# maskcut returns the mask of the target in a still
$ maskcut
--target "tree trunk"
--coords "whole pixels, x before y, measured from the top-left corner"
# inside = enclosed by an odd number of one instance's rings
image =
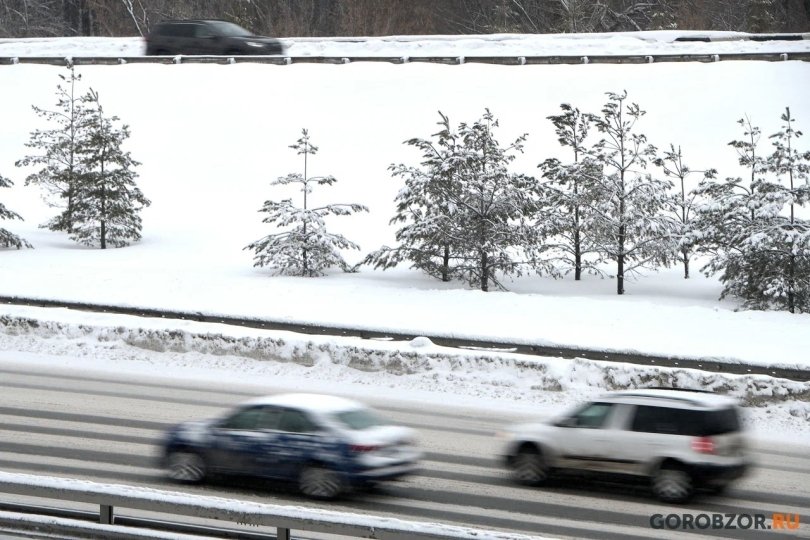
[[[790,313],[795,313],[795,258],[796,260],[795,254],[791,253],[790,257],[789,270],[788,293],[787,297],[788,303],[788,309]]]
[[[442,266],[442,282],[450,282],[449,273],[449,268],[450,250],[449,245],[445,245],[444,250]]]
[[[621,225],[619,228],[618,247],[617,264],[617,295],[624,295],[624,268],[625,256],[624,252],[625,234],[625,226]]]
[[[488,254],[482,251],[481,254],[480,265],[481,279],[480,277],[481,290],[488,293]]]
[[[688,250],[684,248],[682,251],[684,271],[684,279],[689,279],[689,257]]]
[[[582,267],[581,262],[581,249],[580,232],[578,228],[574,231],[574,244],[575,274],[575,280],[577,281],[581,280],[581,271]]]

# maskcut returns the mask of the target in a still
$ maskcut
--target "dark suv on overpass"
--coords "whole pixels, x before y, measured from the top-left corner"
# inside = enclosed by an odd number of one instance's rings
[[[284,47],[280,41],[272,38],[256,36],[249,31],[233,23],[217,20],[179,20],[160,22],[146,37],[146,55],[279,55],[284,53]]]

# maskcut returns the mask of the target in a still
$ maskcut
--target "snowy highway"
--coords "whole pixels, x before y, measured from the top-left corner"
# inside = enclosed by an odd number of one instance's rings
[[[339,502],[323,504],[328,508],[534,534],[582,538],[683,538],[684,531],[661,531],[650,527],[650,515],[676,513],[795,513],[801,516],[800,537],[810,537],[810,451],[805,447],[756,441],[754,457],[758,468],[722,498],[701,497],[684,507],[664,506],[652,501],[643,487],[576,482],[576,487],[560,481],[540,490],[512,485],[497,460],[498,441],[494,435],[507,422],[523,420],[528,417],[476,409],[440,408],[365,399],[390,418],[418,429],[425,456],[422,471],[416,476],[369,493],[361,493]],[[161,431],[176,422],[213,416],[234,404],[259,394],[285,390],[281,388],[211,383],[128,376],[126,381],[107,372],[87,372],[4,362],[0,366],[0,470],[163,488],[284,504],[314,505],[280,486],[244,485],[234,482],[198,487],[178,486],[167,482],[155,465]],[[716,531],[693,531],[689,538],[786,538],[785,531],[720,530]],[[0,495],[0,501],[9,503],[8,496]]]
[[[119,65],[78,65],[82,92],[92,87],[133,131],[129,147],[140,162],[138,183],[154,204],[144,212],[143,240],[122,250],[84,249],[63,234],[40,227],[54,216],[46,194],[25,180],[35,169],[14,165],[26,155],[31,134],[45,125],[30,107],[52,107],[62,67],[36,64],[36,58],[136,57],[144,52],[141,38],[59,38],[1,41],[0,98],[0,172],[15,183],[0,199],[25,219],[4,223],[36,249],[2,250],[0,296],[189,312],[210,318],[255,318],[417,336],[406,341],[306,335],[196,321],[12,305],[0,309],[0,471],[83,479],[314,508],[323,508],[564,538],[621,539],[745,538],[810,538],[810,382],[766,376],[537,356],[528,359],[504,350],[450,350],[426,336],[667,356],[798,370],[810,369],[810,314],[745,310],[735,298],[720,299],[721,281],[697,271],[685,281],[680,268],[658,268],[633,280],[626,295],[616,296],[611,265],[604,268],[608,277],[586,276],[580,281],[528,274],[505,283],[508,290],[484,293],[459,282],[440,282],[409,268],[336,272],[311,281],[255,268],[245,244],[268,233],[257,211],[263,201],[284,196],[271,179],[301,169],[300,157],[287,147],[305,126],[323,148],[311,170],[341,179],[320,201],[354,201],[372,209],[345,222],[340,230],[359,244],[351,266],[396,237],[390,220],[401,183],[389,174],[392,163],[418,163],[404,140],[433,134],[438,110],[459,123],[491,106],[503,121],[504,140],[530,132],[525,153],[514,162],[515,169],[534,176],[542,159],[565,156],[548,119],[564,102],[598,112],[608,92],[626,91],[648,111],[644,133],[662,149],[671,142],[682,146],[693,166],[718,168],[720,177],[741,176],[738,156],[727,143],[738,136],[735,122],[745,114],[763,128],[763,147],[787,106],[808,131],[810,63],[803,61],[668,62],[637,65],[507,65],[364,62],[338,66],[303,62],[280,66],[247,62],[166,66],[135,61]],[[659,504],[643,486],[560,480],[539,490],[513,485],[499,462],[497,432],[507,424],[547,416],[607,390],[651,385],[712,390],[740,399],[753,437],[754,471],[721,497],[699,497],[684,507]],[[422,471],[408,479],[332,503],[314,503],[276,485],[224,483],[190,487],[169,483],[156,465],[161,434],[176,422],[212,417],[249,397],[291,390],[341,394],[367,402],[392,419],[416,429],[425,454]],[[296,39],[287,51],[294,57],[489,57],[706,54],[810,54],[810,41],[760,42],[721,33],[714,42],[676,42],[674,32],[577,36],[512,36],[344,40]],[[651,525],[654,514],[798,514],[800,530],[661,530]],[[0,505],[27,502],[0,492]]]

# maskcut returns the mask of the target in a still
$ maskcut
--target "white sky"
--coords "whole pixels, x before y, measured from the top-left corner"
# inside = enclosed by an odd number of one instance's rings
[[[0,295],[17,295],[357,326],[382,330],[463,336],[715,358],[772,365],[808,365],[810,316],[770,312],[737,312],[734,301],[718,302],[719,282],[699,275],[697,262],[687,282],[676,267],[627,283],[627,296],[615,296],[615,280],[586,277],[582,283],[529,276],[506,284],[510,292],[481,293],[459,283],[443,284],[406,268],[384,272],[363,268],[359,274],[334,273],[318,279],[272,277],[270,270],[252,268],[252,255],[241,248],[270,231],[257,211],[264,200],[289,195],[268,185],[272,178],[301,170],[300,160],[288,147],[306,126],[321,151],[310,163],[312,174],[334,174],[339,184],[314,191],[313,202],[359,202],[372,208],[370,214],[336,219],[333,227],[361,245],[363,253],[346,253],[351,262],[394,238],[389,222],[400,181],[391,178],[386,167],[393,162],[417,163],[418,156],[401,141],[433,134],[440,109],[454,122],[475,120],[488,106],[500,120],[502,143],[528,131],[526,153],[515,163],[515,170],[536,175],[536,164],[551,156],[564,157],[547,117],[564,101],[596,113],[605,100],[604,92],[624,90],[648,112],[640,126],[655,145],[680,144],[692,168],[717,167],[722,177],[741,174],[727,142],[741,135],[735,121],[747,113],[766,135],[777,130],[779,114],[788,106],[806,132],[810,116],[810,64],[803,62],[736,62],[640,65],[521,66],[390,64],[312,65],[136,65],[80,67],[83,87],[98,90],[106,110],[129,123],[133,134],[127,146],[141,163],[139,185],[154,204],[144,212],[144,240],[132,247],[104,251],[80,247],[63,235],[37,228],[56,212],[42,201],[39,188],[23,185],[27,172],[13,166],[25,154],[29,131],[43,127],[30,106],[52,107],[60,67],[34,65],[0,66],[0,172],[17,183],[0,194],[0,200],[27,220],[1,224],[33,243],[36,249],[0,252]],[[662,52],[712,45],[711,51],[756,50],[808,50],[810,42],[740,42],[676,45],[666,33],[639,38],[625,35],[563,37],[555,47],[576,54]],[[493,54],[507,43],[510,53],[537,54],[558,42],[546,37],[517,40],[511,35],[489,39],[437,39],[396,43],[397,55]],[[30,40],[21,46],[0,41],[0,55],[80,55],[132,53],[139,40]],[[361,42],[300,40],[290,54],[353,54],[390,53],[391,40],[371,39]]]

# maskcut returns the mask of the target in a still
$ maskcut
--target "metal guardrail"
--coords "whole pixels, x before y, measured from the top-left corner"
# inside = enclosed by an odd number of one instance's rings
[[[579,358],[598,361],[631,363],[639,365],[694,369],[712,372],[738,374],[756,374],[800,381],[810,381],[810,368],[766,366],[708,357],[700,358],[669,356],[623,351],[590,349],[561,345],[520,342],[496,341],[435,335],[427,333],[418,334],[342,326],[333,326],[231,316],[211,313],[191,312],[140,307],[132,307],[68,301],[7,296],[0,296],[0,304],[71,309],[91,312],[130,315],[142,317],[180,320],[222,324],[252,328],[293,332],[306,335],[322,335],[396,341],[410,341],[417,337],[426,337],[437,345],[454,348],[569,359]],[[786,362],[791,359],[779,359]]]
[[[116,525],[115,508],[126,508],[171,515],[210,519],[260,527],[273,527],[277,540],[290,540],[293,530],[383,540],[543,540],[535,536],[498,532],[441,524],[410,521],[342,512],[243,501],[175,492],[70,479],[4,472],[0,471],[0,493],[94,504],[99,506],[98,524],[67,518],[36,519],[43,514],[38,506],[23,507],[29,511],[12,513],[0,511],[0,525],[19,530],[32,529],[42,533],[84,535],[112,538],[156,538],[140,528],[159,530],[166,529],[164,521],[139,519],[140,526]],[[22,505],[13,505],[19,510]]]
[[[545,55],[523,56],[294,56],[147,56],[113,57],[48,57],[26,56],[0,57],[0,65],[33,64],[56,65],[96,65],[141,64],[217,64],[258,63],[278,65],[305,64],[346,64],[360,62],[372,62],[398,64],[415,63],[429,63],[451,65],[458,65],[470,63],[505,65],[608,64],[641,64],[679,62],[697,62],[706,63],[724,61],[785,61],[789,60],[810,61],[810,52],[768,53],[752,53],[617,55]]]

